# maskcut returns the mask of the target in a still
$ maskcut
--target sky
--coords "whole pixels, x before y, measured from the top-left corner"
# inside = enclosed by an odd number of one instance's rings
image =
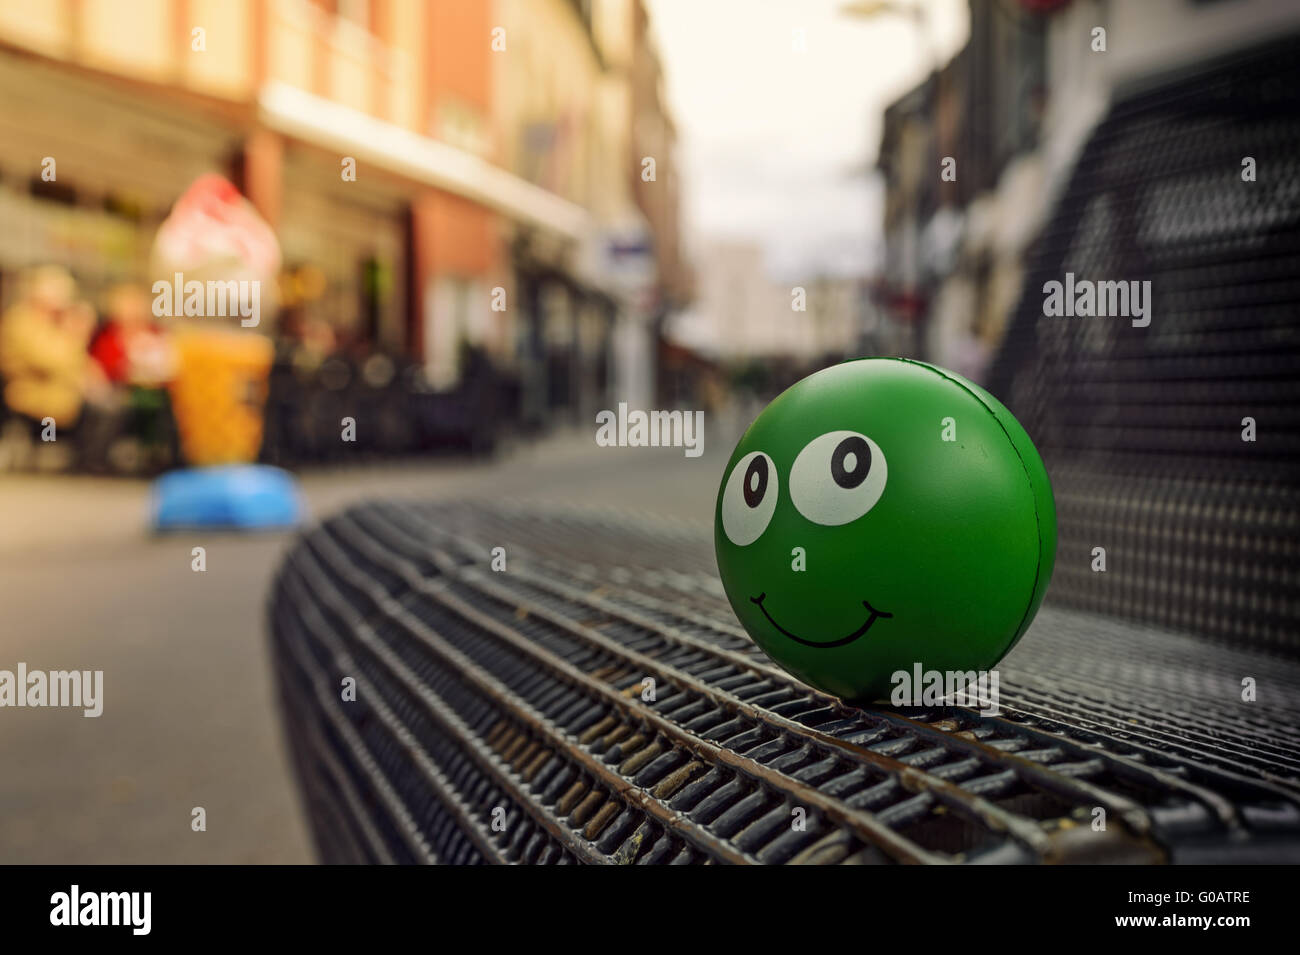
[[[873,173],[884,107],[925,77],[930,63],[944,63],[964,44],[969,27],[966,0],[911,0],[927,10],[928,26],[922,31],[906,15],[882,14],[867,20],[840,13],[844,0],[645,0],[664,66],[668,102],[678,126],[687,238],[692,246],[708,238],[746,238],[762,244],[772,278],[803,277],[816,274],[864,274],[876,259],[880,231],[881,193]],[[801,30],[805,49],[795,50]]]

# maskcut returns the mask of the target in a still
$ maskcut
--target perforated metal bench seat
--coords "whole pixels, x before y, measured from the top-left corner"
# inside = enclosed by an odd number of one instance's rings
[[[355,507],[305,535],[289,554],[274,587],[270,611],[276,667],[291,747],[321,858],[328,862],[751,863],[1298,861],[1300,852],[1300,665],[1278,654],[1047,606],[1001,670],[1001,714],[992,717],[964,708],[858,709],[808,689],[768,662],[736,625],[713,570],[710,529],[606,512],[387,503]],[[492,548],[506,548],[506,571],[491,570]],[[1257,681],[1257,701],[1242,701],[1242,679]],[[355,700],[343,700],[347,677],[355,679]]]

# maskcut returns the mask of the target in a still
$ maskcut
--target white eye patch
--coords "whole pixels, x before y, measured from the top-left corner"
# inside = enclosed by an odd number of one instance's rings
[[[743,456],[735,465],[724,488],[720,510],[723,529],[729,540],[739,546],[746,546],[759,538],[770,522],[778,500],[779,482],[774,461],[760,450]]]
[[[887,480],[887,465],[883,452],[869,437],[852,431],[831,431],[814,438],[800,452],[790,470],[790,496],[797,510],[810,522],[827,526],[838,526],[860,518],[872,508],[882,495]]]

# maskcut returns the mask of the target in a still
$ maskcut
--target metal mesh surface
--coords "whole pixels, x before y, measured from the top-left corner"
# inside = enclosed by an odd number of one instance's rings
[[[1297,860],[1300,846],[1300,665],[1277,656],[1047,608],[1003,666],[1000,716],[955,708],[861,710],[807,688],[772,665],[738,628],[713,573],[709,530],[609,514],[386,503],[354,508],[307,534],[292,551],[277,583],[271,609],[277,665],[291,741],[321,855],[326,861],[789,863]],[[1258,680],[1259,702],[1241,703],[1241,678]],[[491,548],[508,546],[507,572],[490,570]],[[356,701],[341,700],[344,677],[356,679]],[[643,699],[646,677],[655,680],[655,700]],[[1105,810],[1106,830],[1093,829],[1098,809]]]
[[[1300,209],[1300,85],[1293,81],[1300,41],[1295,37],[1126,97],[1095,131],[1027,264],[1024,293],[988,382],[1024,425],[1044,457],[1057,497],[1060,545],[1050,598],[1059,603],[1179,629],[1272,646],[1300,647]],[[1150,326],[1134,327],[1126,317],[1065,318],[1044,316],[1045,282],[1063,282],[1067,273],[1086,281],[1151,281]],[[1106,549],[1106,573],[1091,570],[1094,547]],[[1255,419],[1256,441],[1242,440],[1245,418]],[[1243,181],[1243,158],[1255,161],[1255,181]]]

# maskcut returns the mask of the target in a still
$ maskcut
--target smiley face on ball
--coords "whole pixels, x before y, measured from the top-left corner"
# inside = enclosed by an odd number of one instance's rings
[[[877,503],[884,490],[888,472],[886,460],[878,445],[865,435],[849,431],[829,431],[813,439],[798,454],[789,471],[789,497],[796,510],[809,522],[831,527],[849,523],[863,516]],[[720,514],[724,532],[731,543],[745,546],[760,537],[774,513],[779,495],[779,483],[771,457],[757,450],[744,456],[733,469],[720,501]],[[773,628],[792,641],[814,648],[842,647],[864,635],[878,619],[893,615],[873,606],[867,597],[861,600],[865,613],[863,624],[847,635],[829,640],[803,637],[777,623],[766,603],[767,591],[748,598],[757,605]]]
[[[1046,590],[1055,551],[1055,510],[1045,470],[1027,435],[1006,409],[978,386],[935,367],[898,359],[863,359],[828,368],[796,384],[770,404],[742,437],[724,472],[715,510],[715,550],[726,595],[746,631],[773,660],[805,682],[847,699],[868,700],[887,695],[891,675],[919,663],[928,670],[988,669],[1009,650],[1029,624]]]

